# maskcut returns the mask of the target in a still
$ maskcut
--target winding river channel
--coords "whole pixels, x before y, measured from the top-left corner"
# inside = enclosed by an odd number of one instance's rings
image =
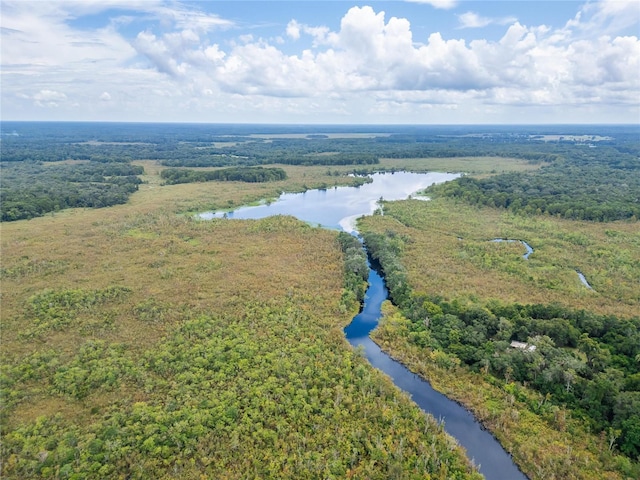
[[[398,387],[408,393],[421,409],[443,422],[445,430],[465,448],[469,457],[488,480],[523,480],[528,477],[521,473],[508,454],[491,434],[485,430],[465,408],[433,389],[430,384],[387,355],[370,339],[369,334],[377,325],[381,315],[381,303],[389,296],[384,280],[377,270],[370,267],[368,288],[362,310],[345,329],[346,338],[353,347],[362,347],[366,357],[371,364],[388,375]],[[392,200],[406,199],[411,195],[435,183],[441,183],[457,178],[458,174],[433,172],[421,174],[405,172],[372,175],[373,182],[359,187],[339,187],[326,190],[312,190],[298,194],[284,194],[274,203],[241,208],[232,212],[209,212],[198,215],[204,219],[225,217],[239,219],[257,219],[280,214],[293,216],[309,223],[327,228],[341,229],[356,234],[355,222],[358,217],[371,214],[376,210],[379,199]]]

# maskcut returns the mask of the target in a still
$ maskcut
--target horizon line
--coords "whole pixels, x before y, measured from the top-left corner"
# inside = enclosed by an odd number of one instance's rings
[[[148,124],[171,125],[240,125],[279,126],[378,126],[390,127],[393,126],[403,127],[412,126],[433,127],[444,126],[448,127],[461,126],[550,126],[636,126],[640,127],[640,122],[636,123],[622,123],[606,122],[600,123],[596,122],[584,123],[567,122],[549,123],[544,122],[536,123],[354,123],[340,123],[322,122],[308,123],[286,122],[239,122],[175,121],[137,121],[115,120],[22,120],[0,119],[0,124],[5,123],[83,123],[87,124],[96,123],[125,124]]]

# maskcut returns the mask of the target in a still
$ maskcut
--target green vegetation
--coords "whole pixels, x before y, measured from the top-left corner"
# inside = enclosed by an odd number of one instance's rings
[[[515,212],[556,215],[574,219],[609,220],[638,217],[638,153],[640,149],[634,127],[598,127],[598,137],[587,127],[573,126],[573,135],[558,135],[557,127],[522,128],[516,127],[483,127],[483,134],[460,127],[379,127],[374,134],[355,136],[350,127],[330,126],[300,127],[211,125],[148,125],[3,122],[0,146],[2,177],[3,221],[30,218],[72,207],[101,207],[124,203],[136,189],[143,172],[129,164],[152,160],[166,167],[235,167],[223,173],[169,168],[163,175],[168,184],[214,180],[283,181],[282,170],[265,171],[245,168],[261,165],[330,166],[341,176],[347,173],[365,174],[377,170],[416,169],[434,168],[478,174],[501,174],[487,179],[463,179],[433,192],[458,197],[472,203],[508,208]],[[336,183],[325,182],[325,189]],[[372,131],[364,126],[356,130]],[[529,173],[540,168],[540,173]]]
[[[78,315],[84,312],[88,313],[99,304],[110,302],[123,298],[130,292],[130,288],[116,286],[96,291],[72,290],[56,291],[46,290],[29,298],[25,314],[27,320],[26,325],[33,324],[21,331],[20,336],[27,338],[31,338],[39,336],[51,329],[60,330],[74,323]]]
[[[429,202],[408,201],[384,203],[384,216],[366,217],[359,222],[369,252],[381,263],[393,301],[401,310],[390,317],[375,338],[392,354],[433,380],[437,387],[472,408],[514,454],[514,458],[530,476],[553,475],[557,478],[604,478],[615,473],[635,479],[639,470],[638,402],[640,395],[637,379],[640,369],[640,319],[637,314],[640,301],[634,280],[640,276],[640,239],[636,223],[609,223],[605,225],[516,216],[487,208],[478,209],[443,198]],[[492,238],[523,238],[535,248],[528,261],[521,256],[525,247],[515,244],[490,242]],[[568,474],[558,463],[556,444],[570,449],[577,457],[564,459],[576,465]],[[495,413],[501,408],[527,415],[527,428],[518,428],[518,422]],[[596,289],[592,292],[578,281],[576,270],[582,268]],[[596,462],[582,468],[576,460],[581,450]],[[478,387],[470,393],[456,378],[462,375]],[[488,403],[480,404],[474,396],[497,398],[493,411]],[[543,437],[546,446],[525,441],[535,427],[535,439]],[[513,339],[527,344],[525,348],[509,347]],[[571,434],[567,435],[567,418],[571,418]],[[533,460],[537,454],[544,460]]]
[[[600,147],[591,149],[576,149],[566,153],[562,160],[558,160],[534,173],[511,173],[480,179],[465,177],[456,182],[440,185],[430,190],[433,195],[442,195],[462,199],[468,203],[508,209],[516,213],[533,214],[546,214],[570,219],[598,221],[612,221],[622,219],[640,219],[640,163],[637,152],[627,153],[618,148],[608,147]]]
[[[636,285],[640,269],[640,235],[637,222],[580,222],[542,216],[524,216],[493,208],[471,206],[455,199],[439,198],[428,202],[415,200],[384,203],[384,215],[362,219],[362,228],[380,233],[391,232],[402,245],[402,265],[408,275],[408,280],[415,291],[448,299],[477,297],[486,299],[495,298],[508,303],[556,303],[570,308],[583,309],[600,314],[611,314],[621,317],[632,317],[638,314],[640,295]],[[491,242],[496,238],[520,239],[527,242],[534,250],[527,260],[522,257],[526,248],[517,242]],[[576,271],[583,272],[593,289],[586,288],[580,281]]]
[[[286,478],[344,477],[409,478],[405,472],[446,472],[446,478],[473,478],[469,468],[462,464],[460,454],[446,445],[435,422],[430,423],[337,338],[329,339],[304,307],[306,300],[294,297],[265,304],[250,304],[237,316],[201,315],[186,321],[134,364],[128,347],[87,340],[70,360],[38,359],[48,365],[30,378],[45,384],[46,393],[74,402],[135,385],[148,396],[144,401],[116,400],[93,414],[89,423],[81,425],[57,415],[42,416],[7,433],[4,439],[5,475],[27,477],[102,478],[126,474],[134,478],[192,477],[198,475],[243,479],[247,475]],[[37,361],[31,355],[15,368],[20,372]]]
[[[245,167],[232,167],[209,171],[199,171],[187,169],[166,169],[161,172],[161,177],[167,185],[171,185],[183,183],[214,181],[237,181],[250,182],[254,183],[258,182],[281,181],[287,178],[286,172],[281,168]]]
[[[505,382],[484,371],[474,372],[460,364],[456,357],[441,350],[428,350],[415,343],[415,334],[411,332],[414,324],[392,306],[387,304],[384,316],[379,326],[372,334],[373,339],[413,371],[428,379],[435,388],[464,405],[496,436],[506,450],[510,452],[520,467],[532,479],[546,478],[556,480],[572,479],[598,480],[631,479],[637,477],[637,468],[630,459],[617,453],[611,442],[616,440],[618,432],[614,431],[597,436],[590,433],[581,419],[574,416],[570,409],[550,403],[549,398],[526,388],[516,382]]]
[[[144,173],[141,167],[122,163],[108,164],[93,162],[74,164],[57,164],[49,165],[36,162],[5,162],[4,156],[0,168],[2,179],[0,193],[2,200],[2,221],[10,221],[33,218],[52,212],[68,208],[87,207],[103,207],[125,203],[141,182],[137,175]]]
[[[362,245],[357,238],[345,232],[339,232],[337,239],[344,256],[344,290],[342,296],[342,301],[345,311],[352,311],[359,306],[365,297],[369,272],[369,268],[366,254]]]
[[[417,158],[381,158],[379,165],[370,168],[383,171],[395,171],[402,170],[420,172],[432,171],[443,172],[463,172],[478,178],[494,175],[499,173],[535,171],[540,169],[543,164],[531,162],[523,159],[506,157],[489,156],[485,157],[477,156],[467,157],[439,157]]]

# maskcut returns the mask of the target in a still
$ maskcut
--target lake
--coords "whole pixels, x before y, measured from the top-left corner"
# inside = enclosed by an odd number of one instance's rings
[[[229,212],[208,212],[199,214],[199,218],[208,219],[224,217],[238,219],[257,219],[275,215],[290,215],[309,223],[327,228],[342,229],[350,233],[355,230],[355,221],[359,216],[372,214],[375,210],[379,199],[390,200],[401,200],[434,184],[452,180],[460,176],[459,174],[433,172],[422,174],[402,172],[371,175],[373,182],[357,187],[335,187],[324,190],[309,190],[303,193],[284,193],[277,201],[267,204],[245,207]]]

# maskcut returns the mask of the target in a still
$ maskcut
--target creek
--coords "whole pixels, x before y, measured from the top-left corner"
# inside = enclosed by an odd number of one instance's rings
[[[488,480],[522,480],[526,479],[497,440],[476,421],[472,414],[459,404],[433,389],[430,384],[387,355],[370,339],[369,334],[377,325],[381,315],[381,304],[389,295],[383,278],[377,270],[370,265],[369,284],[361,311],[345,329],[345,335],[350,344],[356,348],[361,347],[368,361],[389,376],[398,387],[408,393],[416,404],[424,411],[443,423],[444,428],[467,452],[468,457]],[[405,199],[433,184],[457,179],[458,174],[433,172],[421,174],[405,172],[372,174],[373,182],[357,187],[337,187],[326,190],[312,190],[297,194],[283,194],[277,201],[267,204],[241,208],[231,212],[210,212],[199,214],[200,218],[207,219],[224,217],[238,219],[257,219],[279,214],[290,215],[314,225],[356,233],[355,222],[358,217],[371,214],[377,209],[379,199],[390,200]]]
[[[522,257],[526,260],[528,260],[530,255],[535,251],[526,241],[522,240],[509,239],[501,238],[496,238],[490,241],[495,242],[510,242],[508,243],[516,242],[520,243],[526,248],[526,252]],[[578,270],[575,270],[581,283],[588,289],[593,290],[593,289],[587,280],[583,273]]]
[[[577,270],[576,271],[576,272],[582,284],[586,287],[591,290],[593,290],[593,288],[588,282],[584,274],[581,272]]]
[[[491,241],[496,242],[510,242],[508,243],[518,242],[522,244],[526,249],[526,253],[523,256],[524,259],[528,259],[530,255],[534,252],[533,248],[526,242],[522,240],[506,239],[500,238],[496,238]]]

